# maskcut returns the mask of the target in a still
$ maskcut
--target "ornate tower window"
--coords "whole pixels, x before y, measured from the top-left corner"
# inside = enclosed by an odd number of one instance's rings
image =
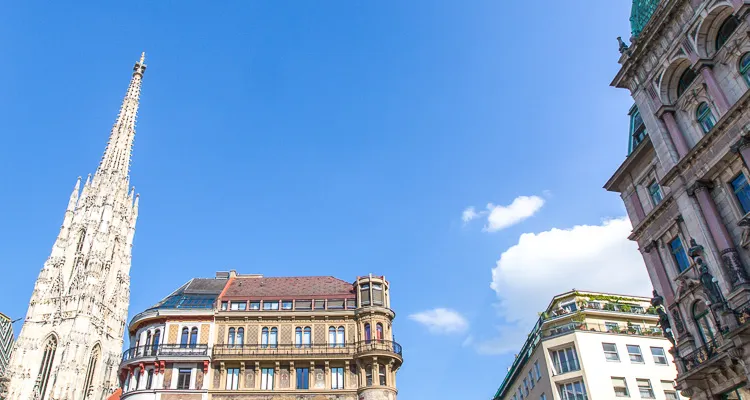
[[[701,102],[696,111],[696,119],[705,133],[709,132],[712,129],[716,122],[715,118],[706,102]]]
[[[692,306],[693,317],[695,322],[698,327],[702,340],[704,344],[713,343],[715,336],[715,330],[712,322],[710,319],[710,312],[704,301],[699,300]]]
[[[186,327],[182,329],[180,345],[181,348],[187,348],[189,337],[189,328]]]
[[[50,336],[45,343],[43,356],[38,375],[36,385],[36,390],[39,394],[39,399],[44,400],[47,389],[57,347],[58,344],[56,336]]]
[[[84,399],[89,399],[94,398],[94,389],[92,385],[93,378],[97,368],[100,356],[101,349],[98,343],[93,349],[91,355],[88,365],[87,370],[84,386]]]
[[[630,115],[630,129],[628,155],[630,155],[637,147],[647,136],[647,132],[641,115],[636,105],[631,108],[629,115]]]
[[[194,328],[196,327],[192,328],[190,335],[190,346],[191,348],[195,348],[197,344],[198,332],[198,328]]]

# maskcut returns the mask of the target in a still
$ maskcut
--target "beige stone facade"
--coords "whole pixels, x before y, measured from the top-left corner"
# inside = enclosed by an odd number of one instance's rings
[[[629,90],[636,104],[631,110],[630,148],[626,159],[606,184],[606,188],[621,195],[633,225],[632,239],[638,243],[654,287],[667,310],[663,321],[676,342],[675,355],[679,371],[677,382],[682,393],[695,399],[749,399],[750,349],[748,316],[750,312],[750,229],[750,191],[748,185],[750,154],[750,89],[750,1],[694,0],[634,2],[634,15],[644,15],[645,26],[634,31],[630,46],[621,43],[620,71],[611,84]]]
[[[621,391],[616,393],[616,386],[621,384],[628,397],[634,397],[662,399],[674,399],[677,394],[674,385],[676,367],[668,350],[671,345],[662,335],[656,311],[646,298],[634,296],[622,296],[580,291],[572,291],[555,297],[540,318],[509,370],[494,399],[499,400],[541,399],[546,400],[611,399],[625,394]]]
[[[383,277],[367,276],[350,283],[331,277],[266,278],[258,275],[241,275],[233,272],[217,274],[217,279],[194,279],[157,305],[133,318],[130,326],[132,348],[125,353],[120,368],[124,391],[123,399],[165,399],[178,394],[186,399],[281,399],[396,400],[396,374],[403,361],[400,346],[392,340],[392,322],[395,315],[390,308],[390,285]],[[154,344],[157,330],[160,337],[167,336],[166,342]]]

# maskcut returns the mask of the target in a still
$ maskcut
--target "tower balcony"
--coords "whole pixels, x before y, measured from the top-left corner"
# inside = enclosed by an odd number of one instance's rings
[[[356,343],[355,354],[356,358],[375,357],[395,358],[399,366],[403,361],[401,345],[394,341],[376,340],[369,340],[367,341],[361,341]]]
[[[161,345],[138,346],[127,349],[122,355],[121,364],[129,364],[141,361],[152,361],[158,359],[205,359],[209,357],[209,349],[207,344],[159,344]]]

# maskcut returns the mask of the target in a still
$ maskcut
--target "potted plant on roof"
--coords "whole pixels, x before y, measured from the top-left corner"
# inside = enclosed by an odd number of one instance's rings
[[[632,334],[636,334],[637,332],[637,331],[634,325],[629,321],[627,323],[627,333]]]

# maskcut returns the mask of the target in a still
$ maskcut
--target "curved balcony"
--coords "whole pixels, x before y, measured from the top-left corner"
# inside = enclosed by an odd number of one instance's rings
[[[395,357],[399,362],[403,362],[402,351],[401,345],[393,341],[375,340],[371,340],[367,341],[361,341],[356,343],[356,357],[377,356],[388,356]]]
[[[338,344],[334,345],[323,344],[228,344],[214,345],[212,352],[214,359],[235,359],[253,357],[299,356],[304,357],[309,356],[314,356],[337,357],[335,356],[350,357],[354,354],[355,345],[350,343],[340,345]]]
[[[125,351],[122,355],[121,363],[132,362],[142,359],[148,358],[165,357],[208,357],[208,344],[161,344],[156,346],[152,346],[154,345],[133,347]]]

